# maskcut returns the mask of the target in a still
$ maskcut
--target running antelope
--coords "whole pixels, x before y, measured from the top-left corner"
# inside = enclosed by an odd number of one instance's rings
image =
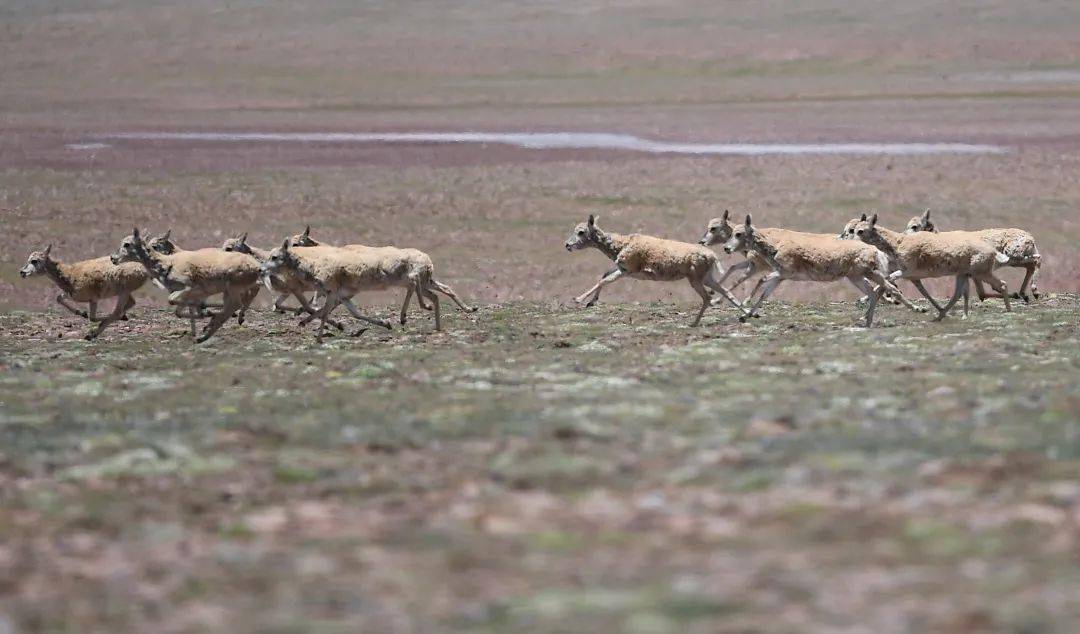
[[[383,272],[386,287],[406,287],[406,296],[401,309],[399,321],[401,325],[405,325],[408,304],[415,291],[419,306],[426,310],[434,310],[436,326],[436,330],[441,330],[440,307],[435,291],[447,295],[461,310],[474,313],[477,309],[464,303],[450,286],[434,279],[434,265],[429,255],[414,248],[400,248],[388,246],[376,247],[350,243],[339,248],[367,252],[379,260],[379,267]],[[290,247],[304,247],[327,246],[310,237],[310,226],[306,226],[303,233],[292,236],[289,240]],[[425,305],[424,299],[431,300],[432,306]]]
[[[765,257],[753,249],[746,249],[742,252],[746,259],[730,267],[719,282],[723,283],[727,276],[737,270],[746,271],[730,288],[735,289],[746,280],[759,272],[764,273],[773,270]],[[727,243],[736,228],[729,220],[729,211],[725,210],[723,216],[709,221],[705,233],[698,243],[707,246]],[[776,246],[786,241],[813,238],[833,240],[832,235],[800,232],[776,228],[756,228],[757,233]],[[894,295],[891,290],[887,290],[884,300],[894,304],[902,304],[918,312],[926,311],[914,305],[902,295]],[[762,276],[744,301],[744,304],[750,302],[765,282]],[[865,293],[857,302],[862,303],[870,299]]]
[[[171,229],[168,229],[165,233],[151,238],[145,241],[146,247],[151,250],[164,255],[173,255],[186,250],[176,244],[171,238]],[[216,308],[221,308],[223,304],[204,301],[190,310],[194,311],[196,318],[204,318],[212,316],[207,309]],[[246,305],[237,312],[237,323],[241,325],[244,323],[248,306]],[[161,284],[154,280],[154,284],[165,290]]]
[[[270,285],[269,276],[289,271],[307,281],[319,290],[326,298],[317,312],[302,323],[317,317],[320,321],[315,340],[321,341],[329,315],[338,304],[343,304],[356,319],[391,329],[389,322],[364,316],[350,300],[360,291],[385,289],[389,284],[382,260],[363,250],[321,246],[315,247],[290,247],[290,239],[285,239],[280,247],[271,250],[260,267],[264,283]],[[436,329],[439,327],[437,299],[435,299]],[[362,328],[356,335],[363,333]]]
[[[98,325],[84,336],[89,340],[96,338],[111,322],[127,319],[126,312],[136,304],[131,294],[145,284],[149,276],[144,268],[137,264],[113,264],[108,256],[71,263],[64,263],[51,258],[51,243],[42,251],[36,251],[30,254],[25,265],[18,273],[24,278],[45,274],[62,292],[55,299],[63,308]],[[98,302],[111,297],[117,297],[112,313],[100,318],[96,315]],[[68,302],[87,302],[88,310],[84,311]]]
[[[196,338],[196,342],[207,341],[237,310],[247,307],[258,293],[259,263],[253,258],[244,254],[224,252],[218,249],[182,250],[168,256],[148,248],[136,227],[130,236],[125,237],[117,251],[110,256],[113,263],[138,262],[147,270],[156,283],[169,292],[169,304],[177,306],[177,316],[184,316],[180,309],[188,308],[193,337],[195,333],[195,310],[207,297],[219,293],[223,294],[223,306],[220,312],[214,315],[201,334]]]
[[[873,247],[820,235],[792,236],[780,241],[765,235],[752,225],[752,217],[748,213],[743,224],[736,227],[723,249],[728,253],[752,249],[765,259],[772,271],[763,278],[762,289],[757,301],[750,310],[751,316],[783,280],[830,282],[846,279],[869,296],[869,301],[864,317],[866,327],[871,327],[877,302],[885,291],[889,291],[901,296],[898,290],[888,279],[888,261],[884,253]],[[877,288],[871,288],[871,283],[876,284]]]
[[[304,280],[288,271],[281,271],[274,275],[270,276],[270,285],[268,290],[278,295],[273,306],[274,312],[306,312],[313,315],[316,310],[305,297],[304,293],[314,290]],[[269,250],[261,249],[250,245],[246,242],[247,236],[246,232],[235,237],[225,240],[222,246],[222,251],[242,253],[251,256],[261,263],[267,261]],[[290,296],[295,297],[302,306],[298,309],[287,308],[284,304]]]
[[[1031,297],[1038,300],[1037,278],[1041,265],[1041,256],[1037,248],[1034,237],[1028,232],[1017,228],[994,228],[969,232],[984,240],[1009,258],[1009,262],[1003,266],[1025,269],[1026,273],[1019,289],[1012,297],[1021,299],[1026,303],[1030,301],[1028,295],[1029,285]],[[931,209],[927,209],[922,215],[913,217],[908,223],[905,232],[909,234],[922,231],[936,233],[937,229],[930,218]],[[973,280],[979,299],[995,298],[999,296],[987,294],[980,280]]]
[[[724,273],[715,252],[699,245],[636,234],[625,235],[605,232],[597,226],[595,216],[590,214],[586,222],[578,224],[565,242],[565,249],[572,251],[593,247],[600,251],[615,263],[616,267],[603,275],[598,283],[574,300],[578,303],[590,307],[599,299],[603,288],[623,277],[657,281],[675,281],[686,279],[702,299],[702,305],[690,326],[697,326],[713,298],[708,289],[718,292],[743,313],[743,307],[733,295],[719,283]]]
[[[970,233],[952,231],[952,235],[927,232],[910,234],[898,233],[877,225],[878,217],[876,213],[868,220],[860,221],[852,228],[856,238],[883,251],[897,268],[889,275],[891,281],[900,278],[909,279],[938,312],[934,322],[943,319],[963,293],[964,299],[964,318],[968,315],[967,288],[969,279],[985,281],[1002,296],[1007,311],[1011,310],[1006,284],[994,275],[993,268],[1008,263],[1009,258],[986,242]],[[944,307],[940,306],[926,290],[921,279],[956,276],[954,295]]]

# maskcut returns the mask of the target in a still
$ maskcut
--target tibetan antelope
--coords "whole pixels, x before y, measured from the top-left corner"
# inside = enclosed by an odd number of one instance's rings
[[[260,268],[265,284],[269,284],[269,276],[289,271],[310,283],[324,295],[325,299],[321,307],[302,324],[313,318],[318,318],[320,322],[315,339],[321,342],[329,315],[338,304],[343,304],[356,319],[391,329],[389,322],[364,316],[350,299],[360,291],[386,289],[389,285],[381,259],[361,250],[322,246],[316,247],[290,247],[290,239],[285,239],[281,246],[270,251]],[[439,326],[436,303],[436,328]],[[362,328],[357,334],[364,332]]]
[[[943,319],[963,293],[965,300],[963,317],[967,317],[967,290],[969,278],[986,282],[1004,298],[1006,311],[1011,311],[1006,284],[994,275],[993,269],[1008,262],[1008,257],[983,240],[970,234],[950,235],[922,232],[911,234],[898,233],[877,225],[878,214],[873,214],[870,219],[856,223],[852,230],[856,238],[879,249],[887,255],[896,269],[889,275],[890,280],[909,279],[938,312],[934,322]],[[937,303],[921,283],[924,278],[956,276],[956,283],[953,296],[944,307]]]
[[[734,289],[756,273],[768,273],[772,268],[764,256],[752,249],[747,249],[742,252],[746,259],[730,267],[720,281],[722,283],[729,274],[737,270],[746,272],[729,288]],[[710,220],[699,243],[705,246],[722,245],[731,238],[735,225],[729,221],[729,211],[725,210],[723,216]],[[832,235],[801,232],[777,228],[754,228],[758,235],[762,236],[770,243],[777,246],[791,239],[798,240],[814,238],[833,240]],[[892,304],[902,304],[917,312],[926,311],[914,305],[901,294],[896,296],[890,288],[882,299]],[[764,284],[764,277],[761,277],[743,303],[749,303]],[[870,299],[865,293],[857,302],[862,303]]]
[[[752,217],[748,213],[743,224],[735,227],[724,248],[728,254],[751,249],[766,259],[772,271],[763,278],[761,294],[750,310],[751,316],[783,280],[831,282],[846,279],[869,296],[869,301],[864,317],[866,327],[871,327],[877,302],[885,291],[892,291],[899,297],[899,292],[888,279],[888,259],[878,249],[857,243],[836,240],[832,237],[810,234],[806,237],[790,237],[784,240],[771,239],[752,226]],[[876,284],[877,288],[871,288],[871,283]]]
[[[46,275],[62,292],[55,299],[63,308],[98,325],[84,336],[88,340],[96,338],[112,322],[126,319],[126,312],[136,304],[132,294],[149,280],[149,274],[141,265],[134,263],[115,265],[108,256],[70,263],[64,263],[51,258],[51,243],[44,250],[31,253],[26,264],[19,272],[23,278],[40,275]],[[116,296],[116,301],[112,312],[103,318],[96,315],[98,301]],[[71,301],[88,303],[88,310],[84,311],[70,304]]]
[[[697,326],[712,299],[709,289],[718,292],[743,314],[743,307],[733,295],[719,283],[724,273],[715,252],[699,245],[638,234],[626,235],[606,232],[597,227],[595,215],[590,214],[586,222],[577,224],[563,246],[570,252],[591,247],[596,248],[614,262],[616,267],[603,275],[598,283],[574,300],[578,303],[590,307],[599,299],[603,288],[623,277],[657,281],[675,281],[686,279],[702,299],[702,305],[690,326]]]
[[[316,309],[311,306],[304,293],[314,290],[299,277],[288,271],[282,271],[270,276],[270,283],[268,290],[277,295],[273,308],[275,312],[306,312],[313,315]],[[246,242],[247,236],[246,232],[235,237],[225,240],[221,247],[223,251],[241,253],[251,256],[261,263],[267,261],[269,250],[261,249],[250,245]],[[290,297],[295,297],[302,306],[298,309],[292,309],[283,305]]]
[[[177,316],[184,316],[180,309],[187,308],[194,337],[195,331],[195,311],[207,297],[219,293],[223,294],[223,306],[220,312],[214,315],[203,331],[195,340],[199,342],[207,341],[237,310],[247,307],[257,294],[260,271],[258,261],[244,254],[224,252],[218,249],[182,250],[168,256],[148,248],[136,227],[131,234],[123,239],[117,251],[110,256],[113,263],[137,262],[144,266],[156,283],[169,292],[169,304],[177,306]]]
[[[425,310],[434,310],[437,331],[441,329],[439,301],[434,292],[442,293],[448,297],[464,312],[475,312],[477,308],[466,305],[450,286],[434,279],[434,266],[430,256],[422,251],[411,248],[400,248],[388,246],[376,247],[350,243],[339,248],[366,251],[379,260],[387,287],[406,287],[406,296],[401,309],[399,321],[401,325],[405,325],[409,301],[415,292],[418,304]],[[303,233],[292,236],[289,241],[291,247],[304,247],[327,246],[310,237],[310,226],[306,226]],[[431,301],[432,306],[425,305],[424,299]]]
[[[1003,266],[1026,269],[1025,276],[1020,287],[1012,297],[1022,299],[1025,303],[1029,302],[1028,292],[1029,286],[1032,299],[1038,299],[1037,278],[1041,265],[1041,256],[1036,245],[1034,237],[1029,232],[1015,228],[993,228],[969,232],[986,241],[997,250],[1002,252],[1009,258],[1009,262]],[[923,231],[936,233],[937,229],[930,218],[931,209],[926,209],[924,213],[909,220],[905,232],[909,234]],[[981,281],[973,279],[977,294],[980,300],[998,297],[986,293]]]

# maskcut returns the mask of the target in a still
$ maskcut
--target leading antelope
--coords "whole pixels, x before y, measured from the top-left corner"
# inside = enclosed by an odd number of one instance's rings
[[[84,336],[88,340],[96,338],[112,322],[126,318],[126,312],[136,304],[132,294],[144,285],[149,278],[147,271],[138,263],[113,265],[108,256],[70,263],[61,262],[51,257],[51,243],[42,251],[36,251],[30,254],[25,265],[19,272],[23,278],[40,275],[46,275],[62,292],[55,299],[63,308],[98,325]],[[98,302],[111,297],[117,297],[113,310],[109,315],[99,318],[96,314]],[[72,305],[71,301],[88,303],[87,311]]]
[[[675,281],[686,279],[702,299],[702,305],[690,326],[697,326],[713,298],[708,289],[718,292],[743,314],[743,307],[733,295],[719,283],[724,273],[715,252],[698,245],[638,234],[625,235],[605,232],[597,226],[595,216],[590,214],[586,222],[576,225],[564,245],[568,252],[593,247],[600,251],[615,263],[616,267],[603,275],[598,283],[574,300],[578,303],[590,307],[599,299],[603,288],[623,277],[657,281]]]

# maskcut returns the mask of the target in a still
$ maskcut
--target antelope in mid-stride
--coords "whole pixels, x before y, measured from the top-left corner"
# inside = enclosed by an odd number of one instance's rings
[[[258,292],[259,263],[248,255],[224,252],[218,249],[202,249],[191,251],[179,251],[171,255],[165,255],[147,247],[136,227],[131,234],[123,239],[117,251],[110,256],[113,263],[138,262],[145,268],[156,283],[169,292],[169,304],[177,306],[177,315],[182,316],[181,309],[187,307],[194,337],[195,333],[195,311],[207,297],[219,293],[223,294],[223,309],[213,316],[203,331],[195,340],[199,343],[206,341],[238,310],[249,305]]]
[[[764,258],[772,270],[763,280],[761,293],[750,311],[751,316],[783,280],[830,282],[846,279],[869,296],[869,303],[863,318],[867,327],[871,327],[877,302],[887,290],[902,298],[898,290],[888,279],[889,264],[885,254],[875,248],[854,242],[837,240],[831,236],[820,236],[809,234],[805,237],[790,237],[782,241],[768,238],[753,226],[751,215],[747,214],[744,224],[735,227],[723,249],[729,254],[744,250],[753,250]],[[870,283],[877,284],[872,289]]]
[[[898,233],[877,225],[878,216],[875,212],[868,220],[858,222],[852,230],[856,238],[883,251],[895,266],[895,270],[889,275],[890,280],[909,279],[939,313],[933,321],[943,320],[960,296],[964,296],[964,319],[968,313],[967,289],[969,278],[986,282],[1003,297],[1006,311],[1011,311],[1006,283],[993,275],[994,268],[1008,263],[1009,258],[985,241],[969,233],[956,232],[952,235],[923,232],[911,234]],[[921,279],[956,276],[955,293],[944,307],[938,304],[921,283]]]
[[[1041,265],[1041,256],[1036,245],[1034,237],[1029,232],[1016,228],[992,228],[968,232],[982,239],[1009,258],[1009,262],[1001,266],[1025,269],[1026,273],[1020,287],[1013,296],[1029,304],[1028,290],[1030,285],[1031,298],[1038,299],[1037,278]],[[905,232],[909,234],[923,231],[936,233],[937,229],[930,217],[931,209],[926,209],[924,213],[909,220]],[[999,296],[987,294],[981,280],[973,279],[977,294],[980,300]],[[953,230],[942,234],[959,233]]]
[[[435,279],[433,262],[429,255],[417,249],[386,246],[378,247],[356,244],[349,244],[338,248],[356,251],[363,251],[377,260],[385,287],[404,287],[407,292],[401,309],[399,322],[405,326],[409,301],[415,292],[419,306],[426,310],[434,310],[436,330],[441,330],[441,324],[439,300],[435,292],[441,293],[447,296],[464,312],[476,312],[476,308],[465,304],[451,287]],[[310,237],[310,226],[306,226],[303,233],[292,236],[289,240],[290,247],[305,247],[328,246]],[[425,304],[424,299],[431,301],[431,307]]]
[[[270,276],[270,286],[268,290],[278,295],[273,306],[274,311],[283,313],[287,312],[315,314],[316,310],[303,294],[314,289],[302,279],[286,270]],[[270,251],[252,246],[247,243],[247,232],[226,240],[222,245],[222,251],[247,254],[261,263],[267,261]],[[302,306],[298,309],[288,308],[283,304],[290,297],[295,297]]]
[[[290,239],[285,239],[281,246],[270,251],[261,266],[264,284],[270,286],[270,276],[287,271],[307,281],[325,296],[325,301],[316,313],[302,323],[317,317],[320,321],[315,340],[322,341],[329,314],[341,303],[356,319],[391,329],[389,322],[364,316],[350,299],[360,291],[385,289],[388,285],[380,259],[363,250],[357,250],[323,246],[315,247],[290,247]],[[436,308],[436,328],[440,327]],[[361,329],[356,335],[365,331]]]
[[[732,290],[758,272],[764,273],[773,270],[767,259],[755,250],[748,248],[742,251],[746,259],[730,267],[720,281],[723,282],[727,275],[737,270],[745,271],[744,275],[731,286]],[[722,245],[730,239],[735,229],[735,225],[729,221],[729,211],[725,210],[721,217],[710,220],[699,243],[705,246]],[[828,241],[836,239],[827,234],[809,233],[777,228],[755,228],[756,233],[768,242],[777,247],[791,240],[819,239]],[[917,312],[926,311],[914,305],[902,295],[894,295],[892,290],[887,290],[883,299],[890,303],[903,305]],[[765,278],[761,277],[743,303],[749,303],[763,285]],[[869,299],[864,286],[859,286],[865,293],[857,302],[862,303]]]
[[[598,283],[574,300],[578,303],[590,307],[599,299],[603,288],[623,277],[657,281],[676,281],[686,279],[702,299],[702,305],[690,326],[698,326],[704,313],[711,304],[712,297],[708,289],[718,292],[743,314],[744,309],[738,301],[720,282],[724,272],[715,253],[704,246],[638,234],[625,235],[605,232],[597,226],[595,216],[590,214],[586,222],[577,224],[565,243],[565,249],[572,251],[593,247],[600,251],[615,263],[616,267],[603,275]]]
[[[30,254],[25,265],[19,272],[23,278],[45,274],[62,292],[55,298],[60,305],[75,314],[98,324],[84,337],[89,340],[96,338],[112,322],[126,319],[126,312],[136,304],[132,294],[146,283],[149,278],[147,271],[139,264],[113,264],[108,256],[70,263],[64,263],[51,258],[51,243],[42,251],[35,251]],[[96,314],[98,301],[116,296],[116,302],[110,315],[99,318]],[[71,301],[88,303],[86,311],[70,304]]]

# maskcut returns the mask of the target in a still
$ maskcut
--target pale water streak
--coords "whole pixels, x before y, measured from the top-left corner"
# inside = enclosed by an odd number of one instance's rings
[[[111,147],[110,145],[103,143],[74,143],[72,144],[67,144],[65,147],[72,150],[90,150],[107,149]]]
[[[806,144],[784,143],[682,143],[657,141],[624,134],[565,132],[543,133],[426,132],[408,133],[276,133],[160,132],[110,134],[105,137],[113,139],[162,141],[368,143],[447,143],[500,144],[529,149],[601,149],[631,151],[660,154],[711,155],[831,154],[862,155],[975,154],[1001,153],[1007,150],[1001,146],[959,143],[822,143]]]

